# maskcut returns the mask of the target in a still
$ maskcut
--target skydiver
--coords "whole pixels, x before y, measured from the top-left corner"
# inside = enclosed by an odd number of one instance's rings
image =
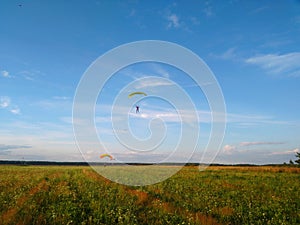
[[[139,106],[136,105],[136,113],[139,113]]]

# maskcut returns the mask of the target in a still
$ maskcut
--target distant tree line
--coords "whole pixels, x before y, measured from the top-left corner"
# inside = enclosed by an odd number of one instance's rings
[[[297,152],[296,155],[297,160],[295,160],[295,164],[296,162],[299,166],[300,164],[300,152]]]
[[[293,165],[298,164],[296,165],[300,166],[300,152],[296,152],[296,156],[295,154],[296,160],[295,161],[291,160],[289,162],[290,165]],[[286,165],[287,165],[287,163],[283,163]]]

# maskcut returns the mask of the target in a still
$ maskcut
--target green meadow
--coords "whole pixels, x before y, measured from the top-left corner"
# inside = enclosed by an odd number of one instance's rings
[[[262,224],[300,224],[300,168],[293,167],[257,166],[249,167],[227,166],[209,167],[203,171],[199,171],[197,167],[185,167],[169,179],[156,184],[145,186],[126,186],[111,181],[101,176],[88,166],[21,166],[1,165],[0,170],[0,224],[127,224]],[[143,176],[142,172],[139,176]]]

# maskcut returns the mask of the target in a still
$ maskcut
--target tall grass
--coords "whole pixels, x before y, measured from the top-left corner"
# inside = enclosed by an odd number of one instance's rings
[[[274,167],[210,167],[206,170],[201,172],[195,167],[186,167],[172,177],[158,184],[141,187],[125,186],[110,181],[102,177],[88,167],[54,166],[0,166],[0,224],[300,224],[300,169],[295,168],[289,169]]]

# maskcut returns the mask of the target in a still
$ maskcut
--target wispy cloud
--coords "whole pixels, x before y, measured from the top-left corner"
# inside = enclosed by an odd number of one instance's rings
[[[237,149],[236,148],[236,146],[227,144],[223,147],[224,152],[227,154],[231,154],[233,150]]]
[[[241,114],[231,113],[227,113],[227,123],[234,123],[244,127],[254,126],[260,124],[274,124],[285,125],[294,124],[297,122],[287,121],[282,121],[272,116],[268,115],[261,115]]]
[[[165,112],[153,111],[150,112],[147,110],[143,113],[138,114],[134,113],[129,113],[130,116],[140,118],[146,119],[159,118],[166,122],[181,122],[181,120],[180,116],[190,120],[192,120],[191,116],[187,114],[182,114],[180,115],[176,113],[169,112]],[[195,120],[194,118],[193,121]]]
[[[33,102],[32,105],[41,107],[42,108],[48,110],[53,109],[58,110],[56,109],[65,110],[69,111],[72,107],[72,102],[70,98],[62,96],[61,97],[57,96],[56,96],[49,99],[44,99],[37,102]]]
[[[216,54],[212,53],[209,55],[215,58],[226,60],[234,60],[238,57],[236,52],[236,48],[235,47],[231,47],[233,48],[230,48],[224,52],[219,54]]]
[[[71,126],[66,126],[65,124],[45,123],[32,123],[21,121],[15,121],[15,122],[2,125],[0,129],[0,144],[0,155],[0,159],[20,159],[24,157],[28,160],[43,160],[66,161],[81,161],[82,159],[80,152],[78,150],[74,141],[74,135]]]
[[[192,26],[198,26],[200,23],[199,18],[198,20],[199,15],[194,15],[190,14],[186,15],[182,14],[180,7],[181,4],[173,3],[169,5],[168,5],[163,14],[163,19],[166,20],[166,28],[170,30],[173,29],[177,30],[181,30],[189,33],[193,33],[193,30],[189,28]]]
[[[269,6],[262,6],[260,7],[259,7],[250,12],[250,14],[254,14],[261,13],[266,10],[270,8]]]
[[[146,80],[142,79],[135,87],[137,89],[147,88],[151,87],[166,86],[171,86],[175,84],[167,80],[147,79]]]
[[[191,33],[193,32],[189,27],[190,24],[196,25],[197,21],[195,19],[192,21],[191,22],[189,18],[181,18],[178,14],[174,13],[168,13],[165,17],[167,21],[167,25],[166,27],[168,30],[173,29],[179,30],[177,29],[179,29],[183,31]]]
[[[244,151],[241,149],[245,149],[243,147],[249,146],[266,145],[280,145],[285,144],[285,142],[281,142],[263,141],[258,141],[256,142],[241,142],[235,145],[226,144],[223,148],[224,153],[228,154],[232,154],[234,152],[239,152]]]
[[[237,126],[248,127],[259,126],[263,124],[286,125],[299,125],[299,121],[285,121],[279,120],[275,117],[269,115],[247,114],[226,113],[226,114],[219,112],[214,112],[214,123],[223,122],[224,115],[226,118],[226,122]],[[151,105],[151,110],[148,106],[142,108],[141,114],[146,118],[160,117],[166,121],[175,122],[175,121],[180,122],[180,118],[177,112],[168,110],[167,112],[165,108]],[[187,109],[185,110],[181,110],[181,116],[185,118],[189,118],[188,122],[212,123],[212,112],[209,110],[199,110],[199,109],[195,112],[191,109]],[[101,116],[105,114],[109,115],[109,119],[104,121],[108,121],[111,119],[110,114],[112,107],[111,105],[98,105],[96,111],[101,112]],[[128,114],[129,110],[127,106],[114,106],[114,110],[122,114]],[[152,83],[152,85],[171,85],[168,83]],[[198,115],[198,118],[194,117],[195,113]],[[146,79],[147,82],[142,85],[141,87],[148,84]],[[139,116],[134,113],[133,117],[134,116]]]
[[[190,22],[191,21],[193,25],[200,25],[200,21],[196,16],[195,18],[194,16],[190,18]]]
[[[208,17],[210,17],[214,15],[213,10],[212,12],[212,7],[208,6],[203,9],[203,13]]]
[[[129,12],[129,17],[132,17],[136,15],[136,10],[135,9],[131,9],[130,14]]]
[[[286,155],[297,154],[295,153],[299,152],[299,148],[294,148],[296,149],[290,150],[277,152],[273,152],[269,154],[271,155]]]
[[[167,16],[168,23],[167,28],[178,28],[180,27],[180,23],[179,18],[176,14],[173,13]]]
[[[143,107],[138,115],[134,110],[129,111],[128,107],[122,106],[114,106],[114,111],[116,112],[112,118],[109,113],[112,109],[108,106],[106,107],[102,107],[101,113],[107,114],[107,116],[97,115],[95,121],[98,123],[111,123],[113,118],[115,122],[118,121],[122,121],[129,116],[132,117],[141,119],[150,120],[157,118],[161,119],[167,123],[177,123],[186,122],[192,124],[200,122],[205,122],[209,123],[211,121],[210,116],[210,112],[202,111],[198,111],[194,112],[191,110],[180,110],[180,112],[173,109],[156,106],[151,106],[151,110],[147,107]],[[199,114],[197,117],[197,112]]]
[[[53,96],[53,99],[56,100],[70,100],[70,97],[64,96]]]
[[[10,104],[11,101],[9,97],[5,96],[0,96],[0,108],[7,108]]]
[[[0,151],[7,151],[15,149],[19,149],[30,148],[33,146],[23,145],[10,145],[0,144]]]
[[[213,13],[213,8],[211,2],[212,1],[207,1],[206,0],[205,5],[202,11],[206,17],[211,17],[215,15],[214,11]]]
[[[246,146],[261,145],[277,145],[286,144],[283,142],[242,142],[241,141],[240,146]]]
[[[1,76],[7,78],[11,78],[12,77],[9,73],[8,71],[4,70],[1,71]]]
[[[126,69],[123,71],[122,70],[122,75],[126,76],[134,80],[140,79],[144,77],[150,76],[154,75],[149,73],[150,72],[144,73],[146,72],[137,71],[133,69],[129,68],[128,68]]]
[[[18,106],[14,106],[11,110],[10,108],[10,112],[13,114],[17,115],[21,114],[21,112]]]
[[[169,80],[170,76],[170,75],[168,71],[158,64],[152,64],[152,68],[156,74],[159,74],[157,75],[161,76],[165,78],[168,78]]]
[[[5,109],[12,113],[16,115],[21,113],[20,108],[16,105],[12,105],[11,103],[11,99],[7,96],[0,96],[0,108]]]
[[[18,73],[19,74],[22,76],[23,76],[23,78],[30,81],[34,81],[37,80],[38,77],[42,76],[46,75],[45,74],[38,70],[25,70]]]
[[[281,54],[267,54],[251,57],[245,60],[246,63],[258,66],[265,70],[268,73],[278,75],[282,75],[292,77],[300,77],[300,52],[291,52],[293,53]]]

